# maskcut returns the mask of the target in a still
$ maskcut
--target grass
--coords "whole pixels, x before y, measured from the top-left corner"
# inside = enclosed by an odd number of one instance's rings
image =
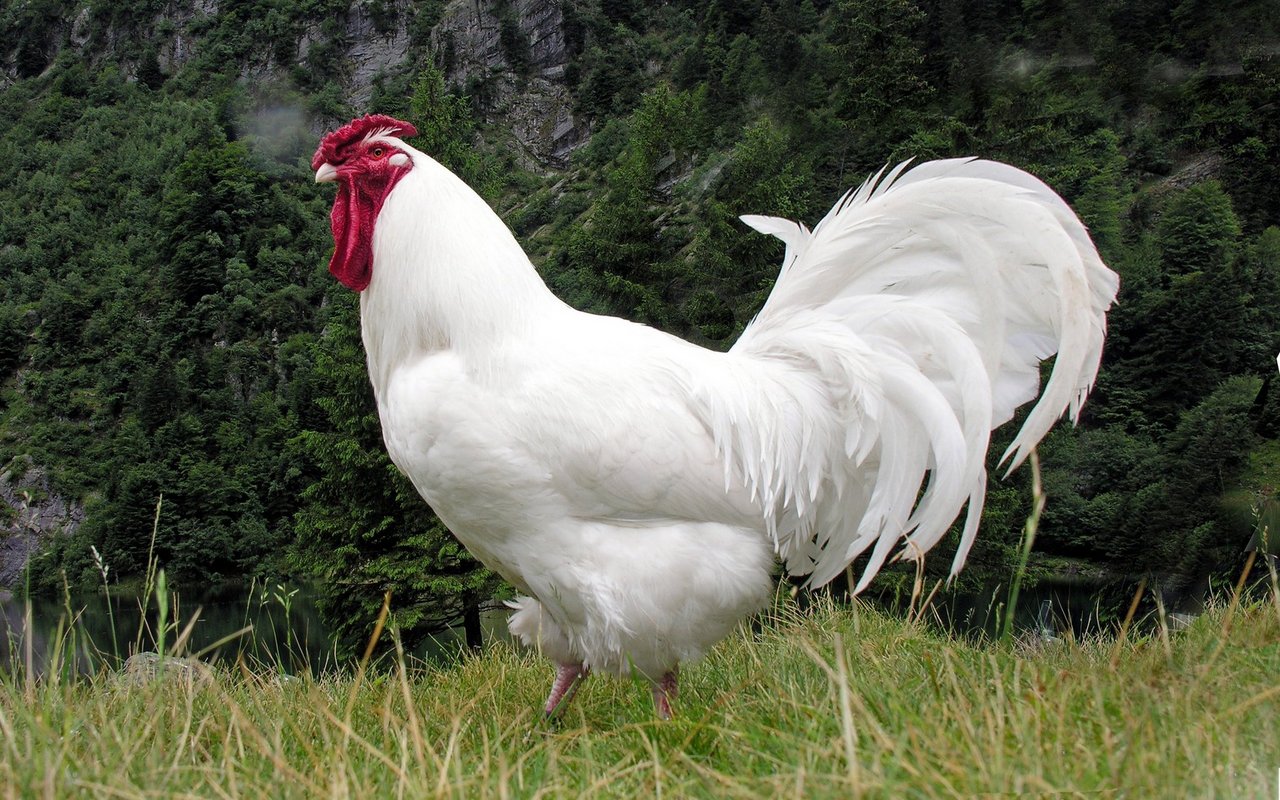
[[[859,603],[843,608],[825,600],[803,613],[785,602],[755,633],[746,629],[682,672],[682,692],[673,723],[655,721],[646,685],[597,677],[589,679],[560,725],[547,725],[538,712],[552,675],[545,661],[500,642],[446,667],[396,659],[363,671],[294,680],[232,664],[201,672],[180,671],[134,686],[104,670],[90,678],[34,678],[18,670],[0,681],[0,797],[886,797],[1276,797],[1280,750],[1280,594],[1263,600],[1220,603],[1182,632],[1081,641],[978,643],[947,637],[925,625],[888,616]]]

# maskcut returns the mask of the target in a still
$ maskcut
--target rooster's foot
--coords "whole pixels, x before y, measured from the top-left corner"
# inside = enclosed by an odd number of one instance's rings
[[[678,691],[678,668],[674,668],[664,674],[661,680],[653,684],[652,690],[656,711],[659,717],[664,720],[670,720],[673,716],[672,704],[676,699]]]
[[[577,690],[582,680],[588,676],[589,670],[580,663],[574,664],[557,664],[556,676],[550,693],[544,707],[544,713],[547,718],[557,718],[569,704]]]

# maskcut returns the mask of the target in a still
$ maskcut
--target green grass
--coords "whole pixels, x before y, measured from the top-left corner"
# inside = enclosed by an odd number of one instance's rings
[[[765,621],[761,633],[742,632],[684,671],[676,721],[657,722],[644,684],[591,677],[558,727],[543,722],[538,711],[552,675],[546,662],[501,642],[446,668],[393,660],[363,673],[288,680],[234,666],[132,686],[104,671],[94,678],[29,680],[20,672],[0,683],[0,796],[7,797],[823,797],[1275,797],[1280,748],[1280,598],[1235,605],[1223,602],[1180,633],[1077,642],[980,644],[949,638],[922,625],[887,616],[861,604],[842,609],[824,601],[804,615],[788,605]]]

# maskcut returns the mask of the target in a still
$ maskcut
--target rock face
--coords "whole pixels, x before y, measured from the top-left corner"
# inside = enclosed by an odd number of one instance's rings
[[[560,3],[550,0],[454,0],[432,33],[433,50],[451,55],[448,76],[450,84],[462,88],[487,83],[492,93],[492,117],[509,125],[514,136],[532,162],[563,167],[572,151],[586,140],[590,129],[572,115],[572,100],[565,78],[570,58]]]
[[[559,0],[452,0],[431,32],[429,52],[414,46],[409,29],[415,9],[405,0],[380,5],[383,22],[380,26],[369,2],[353,2],[346,16],[342,41],[346,42],[343,85],[348,103],[359,113],[369,106],[375,80],[382,74],[417,71],[416,61],[445,61],[447,83],[463,92],[482,86],[490,122],[508,126],[531,166],[564,166],[571,152],[586,140],[590,130],[572,115],[572,98],[565,80],[570,57]],[[298,59],[302,61],[310,47],[323,40],[319,22],[310,26],[299,46]]]
[[[362,109],[367,106],[372,94],[373,80],[381,74],[404,65],[410,53],[410,39],[407,24],[412,12],[407,3],[400,2],[397,6],[394,26],[388,32],[381,32],[369,12],[366,4],[354,4],[347,17],[346,33],[351,45],[346,54],[349,71],[347,82],[349,88],[348,101],[355,109]]]
[[[564,18],[559,0],[452,0],[431,33],[429,54],[414,49],[408,29],[414,10],[405,0],[394,2],[394,24],[378,26],[367,2],[353,3],[345,19],[346,67],[344,86],[349,104],[359,112],[367,107],[377,76],[398,71],[414,72],[414,59],[435,60],[443,55],[449,85],[468,92],[474,87],[483,87],[490,122],[508,126],[531,166],[564,166],[571,152],[588,138],[589,128],[573,116],[571,95],[565,80],[570,57],[566,39]],[[320,36],[318,24],[310,30],[299,49],[299,59]]]
[[[0,587],[14,587],[19,584],[29,559],[37,554],[49,537],[73,534],[85,520],[84,507],[77,502],[51,493],[48,479],[43,469],[24,456],[13,460],[0,475]]]
[[[294,32],[289,65],[280,63],[280,43],[262,42],[239,64],[241,78],[247,85],[292,85],[292,69],[310,70],[308,56],[316,48],[339,48],[342,97],[357,114],[368,109],[376,80],[385,74],[414,74],[423,64],[445,62],[448,84],[463,91],[482,93],[489,122],[509,128],[530,166],[563,166],[571,152],[588,138],[589,127],[573,117],[571,95],[565,80],[570,59],[561,0],[451,0],[443,10],[427,41],[411,32],[419,6],[409,0],[354,0],[338,20],[308,19]],[[126,75],[138,74],[137,42],[140,37],[154,54],[158,68],[171,76],[199,54],[206,33],[225,10],[222,0],[173,0],[149,19],[132,21],[127,28],[97,20],[88,6],[50,26],[47,63],[52,63],[59,47],[71,49],[94,60],[118,61]],[[0,85],[19,77],[13,62],[18,55],[0,43]],[[316,134],[336,120],[311,120]]]

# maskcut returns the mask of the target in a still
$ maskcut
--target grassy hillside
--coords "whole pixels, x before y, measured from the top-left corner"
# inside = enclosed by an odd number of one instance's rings
[[[847,609],[823,603],[803,614],[786,604],[754,633],[744,630],[686,671],[675,722],[656,722],[644,684],[592,677],[561,724],[548,725],[538,711],[551,674],[544,660],[501,643],[445,668],[393,661],[363,674],[297,680],[231,667],[132,687],[107,673],[77,681],[4,679],[0,687],[0,793],[4,797],[520,797],[941,797],[1010,796],[1167,797],[1274,797],[1280,754],[1276,677],[1280,672],[1280,596],[1235,606],[1223,602],[1182,632],[1109,640],[981,645],[939,636],[922,623],[890,618],[859,604]]]

